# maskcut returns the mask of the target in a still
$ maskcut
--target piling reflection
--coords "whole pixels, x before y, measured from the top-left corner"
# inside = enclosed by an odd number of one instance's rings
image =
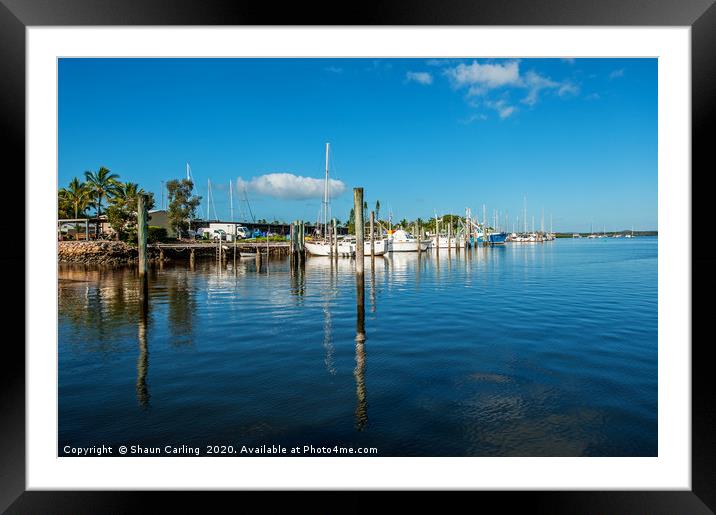
[[[302,305],[305,292],[305,277],[306,271],[305,262],[298,262],[295,267],[290,267],[290,293],[296,300],[296,305]]]
[[[376,312],[376,299],[375,282],[376,266],[374,258],[371,263],[370,291],[371,314]]]
[[[191,279],[193,276],[180,269],[176,269],[173,273],[164,277],[167,295],[168,319],[169,330],[172,337],[172,343],[176,345],[185,344],[191,345],[193,343],[194,325],[194,319],[197,307],[195,297],[191,285]]]
[[[149,313],[149,307],[148,296],[144,294],[143,300],[140,304],[138,324],[138,341],[139,353],[137,361],[136,395],[139,406],[145,409],[149,407],[149,402],[150,396],[147,383],[147,378],[149,363],[149,358],[147,332]]]
[[[364,279],[364,275],[360,273],[356,275],[356,302],[357,308],[356,331],[356,366],[354,372],[356,383],[356,392],[357,402],[355,414],[356,429],[361,432],[365,427],[368,421],[367,410],[367,402],[365,380],[365,365],[366,367],[365,342],[366,338],[365,331]]]

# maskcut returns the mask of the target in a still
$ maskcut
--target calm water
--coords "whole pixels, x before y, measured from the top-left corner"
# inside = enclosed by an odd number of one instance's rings
[[[376,447],[381,456],[653,456],[657,454],[657,238],[632,239],[560,240],[543,244],[516,244],[457,254],[399,254],[376,260],[374,271],[367,259],[365,279],[365,343],[357,339],[356,283],[353,260],[341,259],[336,271],[327,258],[308,258],[304,271],[291,271],[287,260],[274,261],[257,271],[254,260],[242,260],[235,270],[217,269],[214,262],[198,262],[193,272],[182,263],[151,272],[149,312],[142,318],[135,272],[130,268],[107,269],[61,266],[59,288],[59,447],[102,445],[250,445]]]

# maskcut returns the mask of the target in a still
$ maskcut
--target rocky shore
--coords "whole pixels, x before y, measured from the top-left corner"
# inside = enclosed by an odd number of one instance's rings
[[[118,241],[60,241],[58,244],[58,262],[63,263],[74,263],[92,265],[120,265],[136,263],[138,258],[138,252],[136,248],[131,246],[124,242]],[[150,251],[149,256],[150,260],[159,258]]]

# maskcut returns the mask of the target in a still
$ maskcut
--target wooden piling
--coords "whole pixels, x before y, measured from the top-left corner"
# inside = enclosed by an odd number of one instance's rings
[[[364,230],[363,207],[363,188],[354,188],[354,202],[356,249],[356,274],[364,274]]]
[[[289,232],[289,253],[290,265],[292,269],[295,265],[295,251],[294,230],[295,222],[291,222]]]
[[[375,212],[371,210],[370,217],[370,241],[371,255],[371,259],[374,260],[375,258],[375,236],[374,232],[375,216]]]
[[[451,247],[452,227],[452,219],[448,224],[447,239],[447,241],[448,253],[452,252],[451,251]]]
[[[333,227],[333,257],[337,262],[338,256],[338,250],[337,229],[337,223],[335,217],[332,221]]]
[[[139,275],[141,279],[145,279],[148,270],[147,249],[147,235],[148,231],[147,220],[146,196],[144,194],[140,194],[137,199],[138,213],[138,263]]]

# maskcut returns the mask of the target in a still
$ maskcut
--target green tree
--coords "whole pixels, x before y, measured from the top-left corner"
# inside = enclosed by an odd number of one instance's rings
[[[113,173],[108,169],[101,166],[97,172],[87,171],[85,173],[86,182],[91,194],[93,204],[96,210],[96,214],[97,218],[101,217],[103,200],[110,196],[114,191],[118,183],[119,176]],[[99,235],[99,220],[95,227],[95,236]]]
[[[59,218],[67,218],[71,217],[75,219],[80,218],[80,215],[85,218],[85,213],[91,202],[91,194],[89,189],[86,184],[75,177],[66,188],[62,188],[58,193]],[[76,222],[75,227],[75,234],[79,232],[78,224]]]
[[[381,205],[379,200],[377,200],[375,206],[375,214],[376,220],[379,220],[380,218],[380,209]]]
[[[351,208],[348,219],[347,226],[349,234],[353,234],[355,230],[355,215],[354,208]]]
[[[138,209],[138,203],[137,199],[140,194],[144,195],[148,198],[145,203],[147,210],[153,209],[154,205],[154,197],[152,193],[148,193],[139,188],[139,184],[130,182],[124,183],[117,182],[109,200],[109,206],[106,213],[110,224],[117,234],[117,238],[128,241],[136,240]]]
[[[201,200],[201,196],[192,195],[193,187],[193,181],[186,179],[172,180],[166,183],[168,202],[168,218],[173,229],[180,238],[190,227],[190,220],[194,218],[196,210]]]

